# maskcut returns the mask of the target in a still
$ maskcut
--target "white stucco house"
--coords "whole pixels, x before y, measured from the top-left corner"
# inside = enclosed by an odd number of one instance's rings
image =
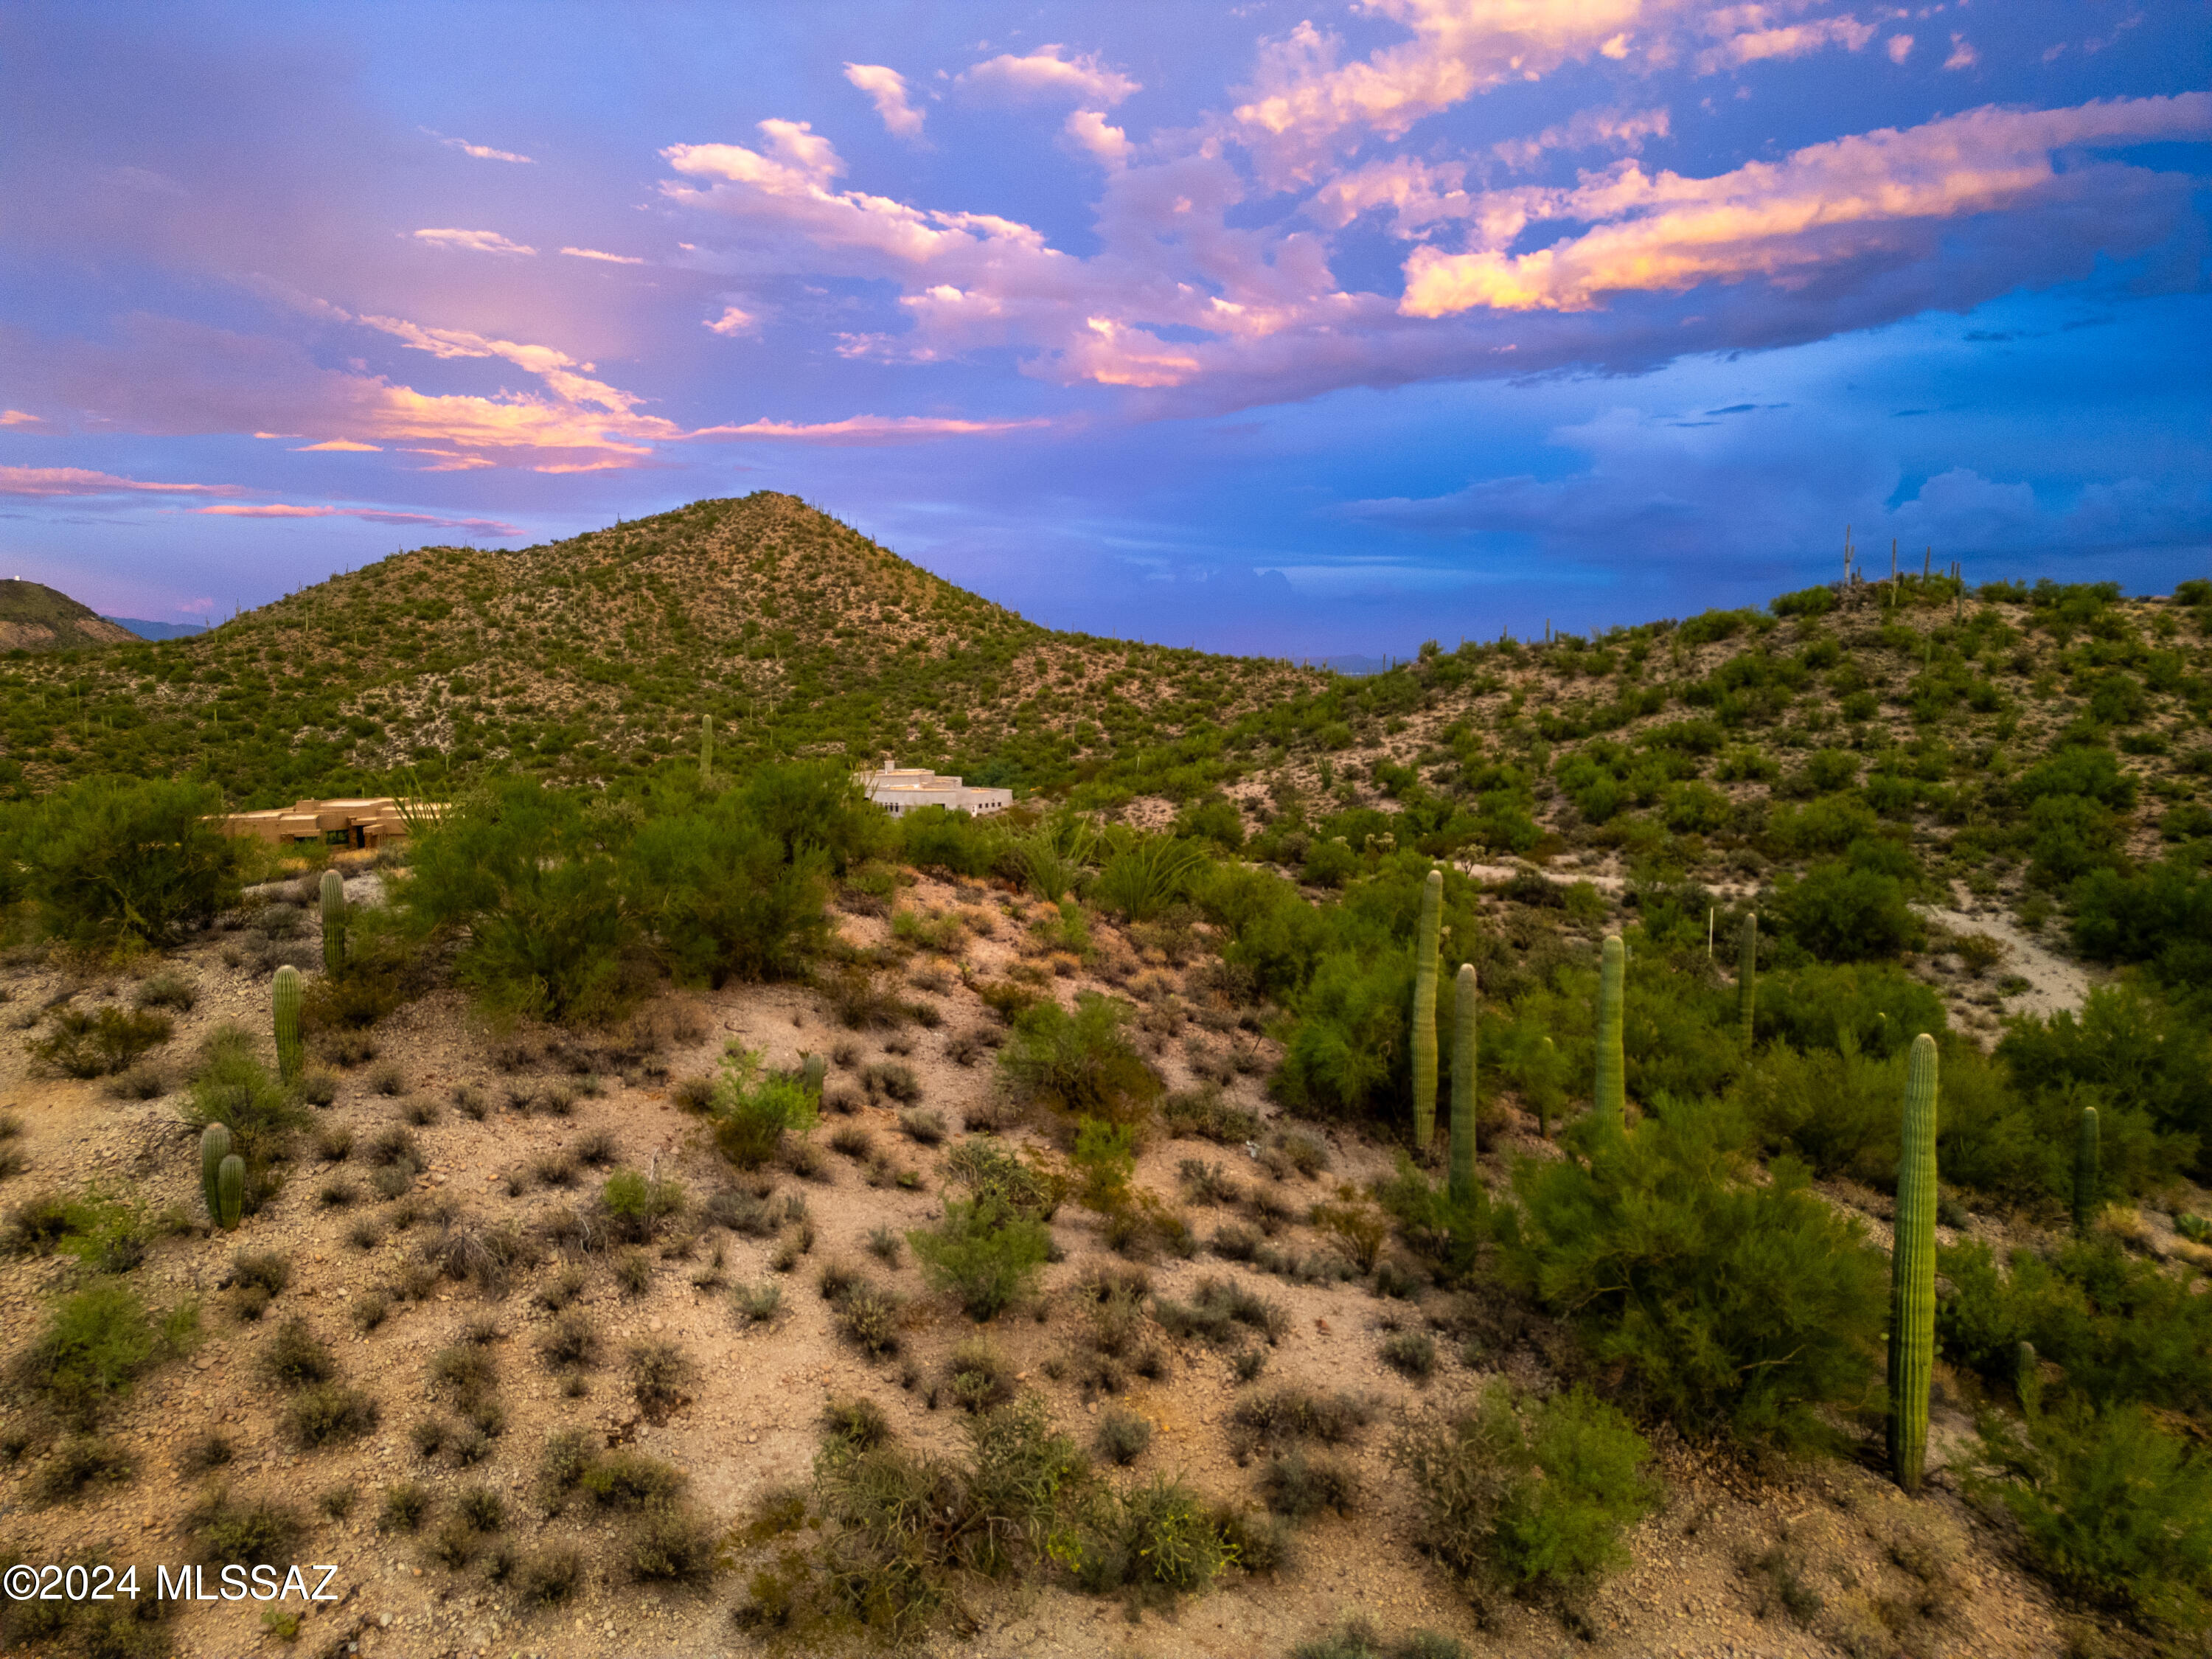
[[[966,786],[960,777],[936,774],[927,769],[886,767],[854,775],[867,799],[896,817],[924,806],[937,805],[982,817],[1004,811],[1013,803],[1011,789]]]

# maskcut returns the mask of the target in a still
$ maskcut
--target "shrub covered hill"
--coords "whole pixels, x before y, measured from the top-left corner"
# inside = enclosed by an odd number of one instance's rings
[[[72,775],[199,770],[245,806],[387,785],[404,766],[431,789],[486,769],[520,768],[558,780],[604,781],[696,747],[702,715],[712,715],[725,757],[836,753],[957,761],[981,782],[1021,783],[1062,781],[1090,756],[1157,741],[1317,686],[1326,677],[1284,665],[1053,632],[931,575],[791,496],[763,491],[741,500],[711,501],[568,540],[514,550],[424,547],[302,589],[196,637],[71,657],[51,667],[13,659],[0,678],[7,779],[21,794]]]
[[[137,641],[137,636],[60,592],[40,583],[13,578],[0,580],[0,651],[58,652]]]

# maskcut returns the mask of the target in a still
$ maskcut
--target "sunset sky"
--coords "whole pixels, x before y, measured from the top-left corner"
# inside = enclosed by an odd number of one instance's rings
[[[1662,3],[1662,0],[1376,0],[1358,3],[418,5],[0,6],[0,565],[123,616],[216,617],[407,546],[520,546],[710,496],[791,490],[949,578],[1056,626],[1269,653],[1409,651],[1420,641],[1647,620],[1832,579],[1848,523],[1869,562],[1963,559],[1968,575],[2111,579],[2147,592],[2212,569],[2212,9],[2192,0],[1983,0],[1925,6]]]

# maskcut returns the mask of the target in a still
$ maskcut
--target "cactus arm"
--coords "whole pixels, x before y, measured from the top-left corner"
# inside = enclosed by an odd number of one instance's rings
[[[227,1127],[218,1122],[207,1125],[201,1139],[201,1190],[210,1219],[220,1221],[220,1172],[223,1164],[232,1154],[232,1138]]]
[[[2095,1107],[2084,1107],[2079,1121],[2073,1199],[2073,1222],[2076,1233],[2088,1231],[2100,1212],[2100,1121]]]
[[[1472,1200],[1477,1180],[1476,1080],[1478,1002],[1477,972],[1473,963],[1464,963],[1458,969],[1455,986],[1455,1033],[1452,1051],[1449,1137],[1449,1195],[1456,1203]]]
[[[1412,1038],[1413,1089],[1414,1143],[1418,1152],[1427,1152],[1433,1138],[1437,1077],[1437,1054],[1436,1010],[1438,945],[1443,882],[1441,871],[1431,871],[1424,884],[1416,942],[1416,970]]]
[[[288,1087],[299,1082],[304,1066],[304,1045],[301,1035],[302,979],[297,969],[288,963],[278,968],[272,981],[271,995],[272,1015],[281,1079]]]
[[[1598,1022],[1595,1105],[1597,1117],[1617,1127],[1625,1125],[1626,1103],[1623,1040],[1626,946],[1619,934],[1607,934],[1602,947]]]
[[[1888,1352],[1888,1450],[1894,1478],[1908,1494],[1918,1492],[1926,1451],[1934,1345],[1938,1054],[1933,1037],[1923,1032],[1913,1040],[1906,1086],[1894,1224],[1892,1310]]]
[[[217,1224],[226,1231],[234,1230],[242,1219],[244,1198],[245,1165],[242,1158],[233,1152],[222,1160],[218,1174],[218,1198],[214,1217]]]
[[[1738,988],[1740,1019],[1742,1041],[1747,1054],[1752,1050],[1754,1040],[1756,996],[1758,918],[1754,913],[1747,915],[1742,924]]]
[[[321,879],[320,904],[323,929],[323,951],[325,974],[335,978],[343,973],[346,957],[348,913],[343,878],[336,870],[325,870]]]

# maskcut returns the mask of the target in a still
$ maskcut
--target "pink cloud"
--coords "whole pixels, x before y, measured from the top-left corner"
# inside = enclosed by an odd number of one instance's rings
[[[1485,203],[1482,247],[1456,254],[1420,246],[1407,260],[1404,314],[1433,319],[1472,310],[1589,310],[1612,292],[1681,292],[1703,283],[1761,276],[1785,285],[1804,280],[1817,268],[1864,253],[1897,251],[1926,223],[2027,205],[2041,197],[2082,188],[2082,173],[2057,173],[2050,154],[2060,147],[2201,135],[2212,128],[2212,94],[2193,93],[2170,98],[2119,100],[2053,111],[1977,110],[1901,131],[1888,129],[1805,148],[1779,163],[1756,162],[1712,179],[1692,179],[1627,164],[1570,189],[1500,192]],[[1594,228],[1541,250],[1516,255],[1505,250],[1527,228],[1550,220],[1590,221]]]
[[[293,453],[346,452],[350,453],[382,453],[383,447],[345,439],[334,439],[304,446]]]
[[[240,486],[139,481],[96,471],[75,468],[45,468],[0,465],[0,495],[24,497],[87,497],[134,492],[227,495],[247,493]]]
[[[896,71],[884,65],[847,63],[842,66],[847,81],[869,97],[887,131],[896,137],[914,141],[921,137],[926,112],[910,105],[906,79]]]
[[[1875,25],[1862,23],[1849,15],[1793,25],[1751,27],[1698,54],[1698,69],[1702,75],[1739,67],[1758,61],[1797,58],[1832,45],[1841,45],[1854,52],[1863,48],[1877,32]],[[1747,5],[1716,15],[1725,24],[1746,15],[1756,25],[1765,22],[1765,8]]]
[[[313,519],[339,517],[356,519],[369,522],[465,529],[483,535],[513,537],[524,533],[520,528],[487,519],[451,519],[433,515],[374,509],[271,503],[253,505],[218,505],[191,509],[196,514],[261,519]]]
[[[641,265],[647,262],[641,257],[624,256],[591,248],[574,246],[563,246],[558,251],[562,255],[600,262],[628,265]]]
[[[1083,104],[1111,106],[1141,89],[1141,84],[1120,72],[1104,68],[1094,52],[1068,58],[1056,43],[1021,57],[1004,53],[971,67],[958,77],[961,83],[1019,99],[1066,95]]]
[[[1915,44],[1915,37],[1909,33],[1899,33],[1892,36],[1887,43],[1887,54],[1893,63],[1900,65],[1905,63]]]
[[[726,337],[732,337],[751,332],[757,325],[757,318],[736,305],[726,306],[719,318],[708,321],[703,325],[709,331]]]
[[[1311,181],[1331,153],[1373,136],[1398,139],[1419,120],[1513,80],[1531,81],[1594,53],[1625,58],[1632,27],[1681,9],[1682,0],[1374,0],[1365,9],[1389,16],[1412,32],[1412,40],[1378,49],[1357,64],[1339,64],[1340,42],[1305,22],[1263,50],[1249,100],[1234,108],[1234,118],[1272,182]]]
[[[25,411],[11,409],[0,410],[0,428],[44,423],[40,416]]]
[[[1127,165],[1133,148],[1123,128],[1109,125],[1101,111],[1079,109],[1070,113],[1064,123],[1063,131],[1085,151],[1110,169]]]
[[[423,131],[436,138],[441,144],[458,150],[476,159],[494,160],[509,163],[531,164],[535,159],[528,155],[477,144],[456,137],[447,137],[425,128]]]
[[[1549,127],[1528,138],[1498,142],[1491,149],[1510,168],[1522,169],[1534,167],[1546,151],[1556,149],[1576,150],[1599,148],[1618,149],[1631,154],[1639,153],[1646,139],[1669,136],[1671,113],[1664,107],[1638,111],[1607,108],[1581,111],[1565,123]]]
[[[1953,49],[1942,66],[1948,70],[1958,70],[1973,67],[1978,63],[1978,55],[1976,50],[1961,33],[1954,33],[1951,36]]]
[[[702,428],[688,435],[696,438],[762,438],[832,445],[861,445],[910,442],[949,436],[988,436],[1048,427],[1052,423],[1045,419],[974,421],[949,418],[863,415],[831,422],[800,423],[762,419],[741,425],[726,425]]]
[[[537,248],[514,242],[493,231],[449,228],[419,228],[411,234],[415,239],[434,245],[461,250],[512,256],[535,256]]]

